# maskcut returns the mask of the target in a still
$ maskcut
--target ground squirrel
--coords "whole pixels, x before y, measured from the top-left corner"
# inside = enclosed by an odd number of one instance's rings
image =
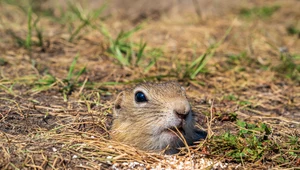
[[[122,91],[116,98],[113,109],[113,122],[111,132],[112,139],[118,141],[128,144],[143,150],[152,151],[160,151],[168,147],[167,152],[172,154],[172,153],[176,152],[176,148],[185,145],[175,132],[178,132],[176,128],[180,131],[189,145],[194,141],[205,137],[205,132],[201,133],[197,132],[194,127],[194,117],[189,103],[186,97],[185,89],[176,82],[168,82],[166,83],[142,83],[133,88]]]

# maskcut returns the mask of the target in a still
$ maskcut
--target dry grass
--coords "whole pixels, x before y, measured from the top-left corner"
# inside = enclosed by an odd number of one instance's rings
[[[140,169],[163,168],[176,169],[231,168],[246,169],[279,169],[283,168],[296,169],[300,167],[300,134],[300,78],[299,24],[295,19],[300,17],[299,3],[295,1],[257,2],[246,2],[212,15],[197,7],[197,13],[188,11],[182,14],[176,10],[177,6],[173,9],[160,9],[150,12],[140,11],[139,17],[129,17],[125,19],[115,13],[98,15],[97,11],[74,5],[73,10],[78,7],[79,13],[75,15],[67,5],[62,10],[49,2],[32,5],[32,36],[29,44],[28,35],[29,28],[27,22],[28,17],[25,3],[19,7],[15,3],[9,4],[5,1],[0,1],[0,168],[5,169],[72,169],[77,168],[96,169],[133,168]],[[142,81],[167,81],[176,80],[185,86],[200,128],[205,129],[209,134],[209,138],[190,148],[183,148],[180,154],[172,156],[146,152],[109,140],[109,129],[111,121],[111,106],[117,91]],[[134,33],[117,47],[136,51],[129,55],[133,58],[127,66],[121,66],[108,50],[111,46],[111,41],[102,33],[105,27],[114,39],[120,31],[133,29],[137,23],[142,23],[142,29]],[[213,55],[193,80],[189,75],[192,71],[186,66],[206,52]],[[139,48],[132,43],[139,43],[141,38],[147,45],[139,64],[134,65]],[[230,27],[233,27],[220,46],[216,47]],[[214,45],[214,53],[206,51]],[[238,12],[245,7],[249,7],[241,13]],[[74,60],[77,54],[79,58],[75,64]],[[53,14],[45,13],[51,9]],[[130,52],[123,50],[122,55]],[[108,13],[114,11],[109,8]],[[294,32],[289,31],[292,26]]]

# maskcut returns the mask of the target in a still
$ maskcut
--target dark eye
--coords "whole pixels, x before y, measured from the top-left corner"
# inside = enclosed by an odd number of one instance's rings
[[[147,100],[146,95],[142,92],[136,92],[135,97],[135,101],[138,102],[147,102]]]

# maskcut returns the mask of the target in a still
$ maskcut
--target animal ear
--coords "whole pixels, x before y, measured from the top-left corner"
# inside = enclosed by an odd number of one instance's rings
[[[121,105],[123,101],[124,93],[125,92],[120,92],[122,93],[119,93],[114,103],[114,112],[115,116],[118,116],[122,106]]]
[[[182,94],[184,95],[182,96],[186,96],[186,91],[184,87],[182,86],[180,86]]]

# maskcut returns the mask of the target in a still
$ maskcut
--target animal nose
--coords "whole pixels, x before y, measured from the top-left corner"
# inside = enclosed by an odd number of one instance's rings
[[[186,119],[186,118],[188,115],[190,111],[190,107],[188,103],[189,102],[177,102],[175,103],[174,104],[174,113],[181,119]]]
[[[185,119],[187,117],[188,113],[184,113],[175,111],[176,115],[181,119]]]

